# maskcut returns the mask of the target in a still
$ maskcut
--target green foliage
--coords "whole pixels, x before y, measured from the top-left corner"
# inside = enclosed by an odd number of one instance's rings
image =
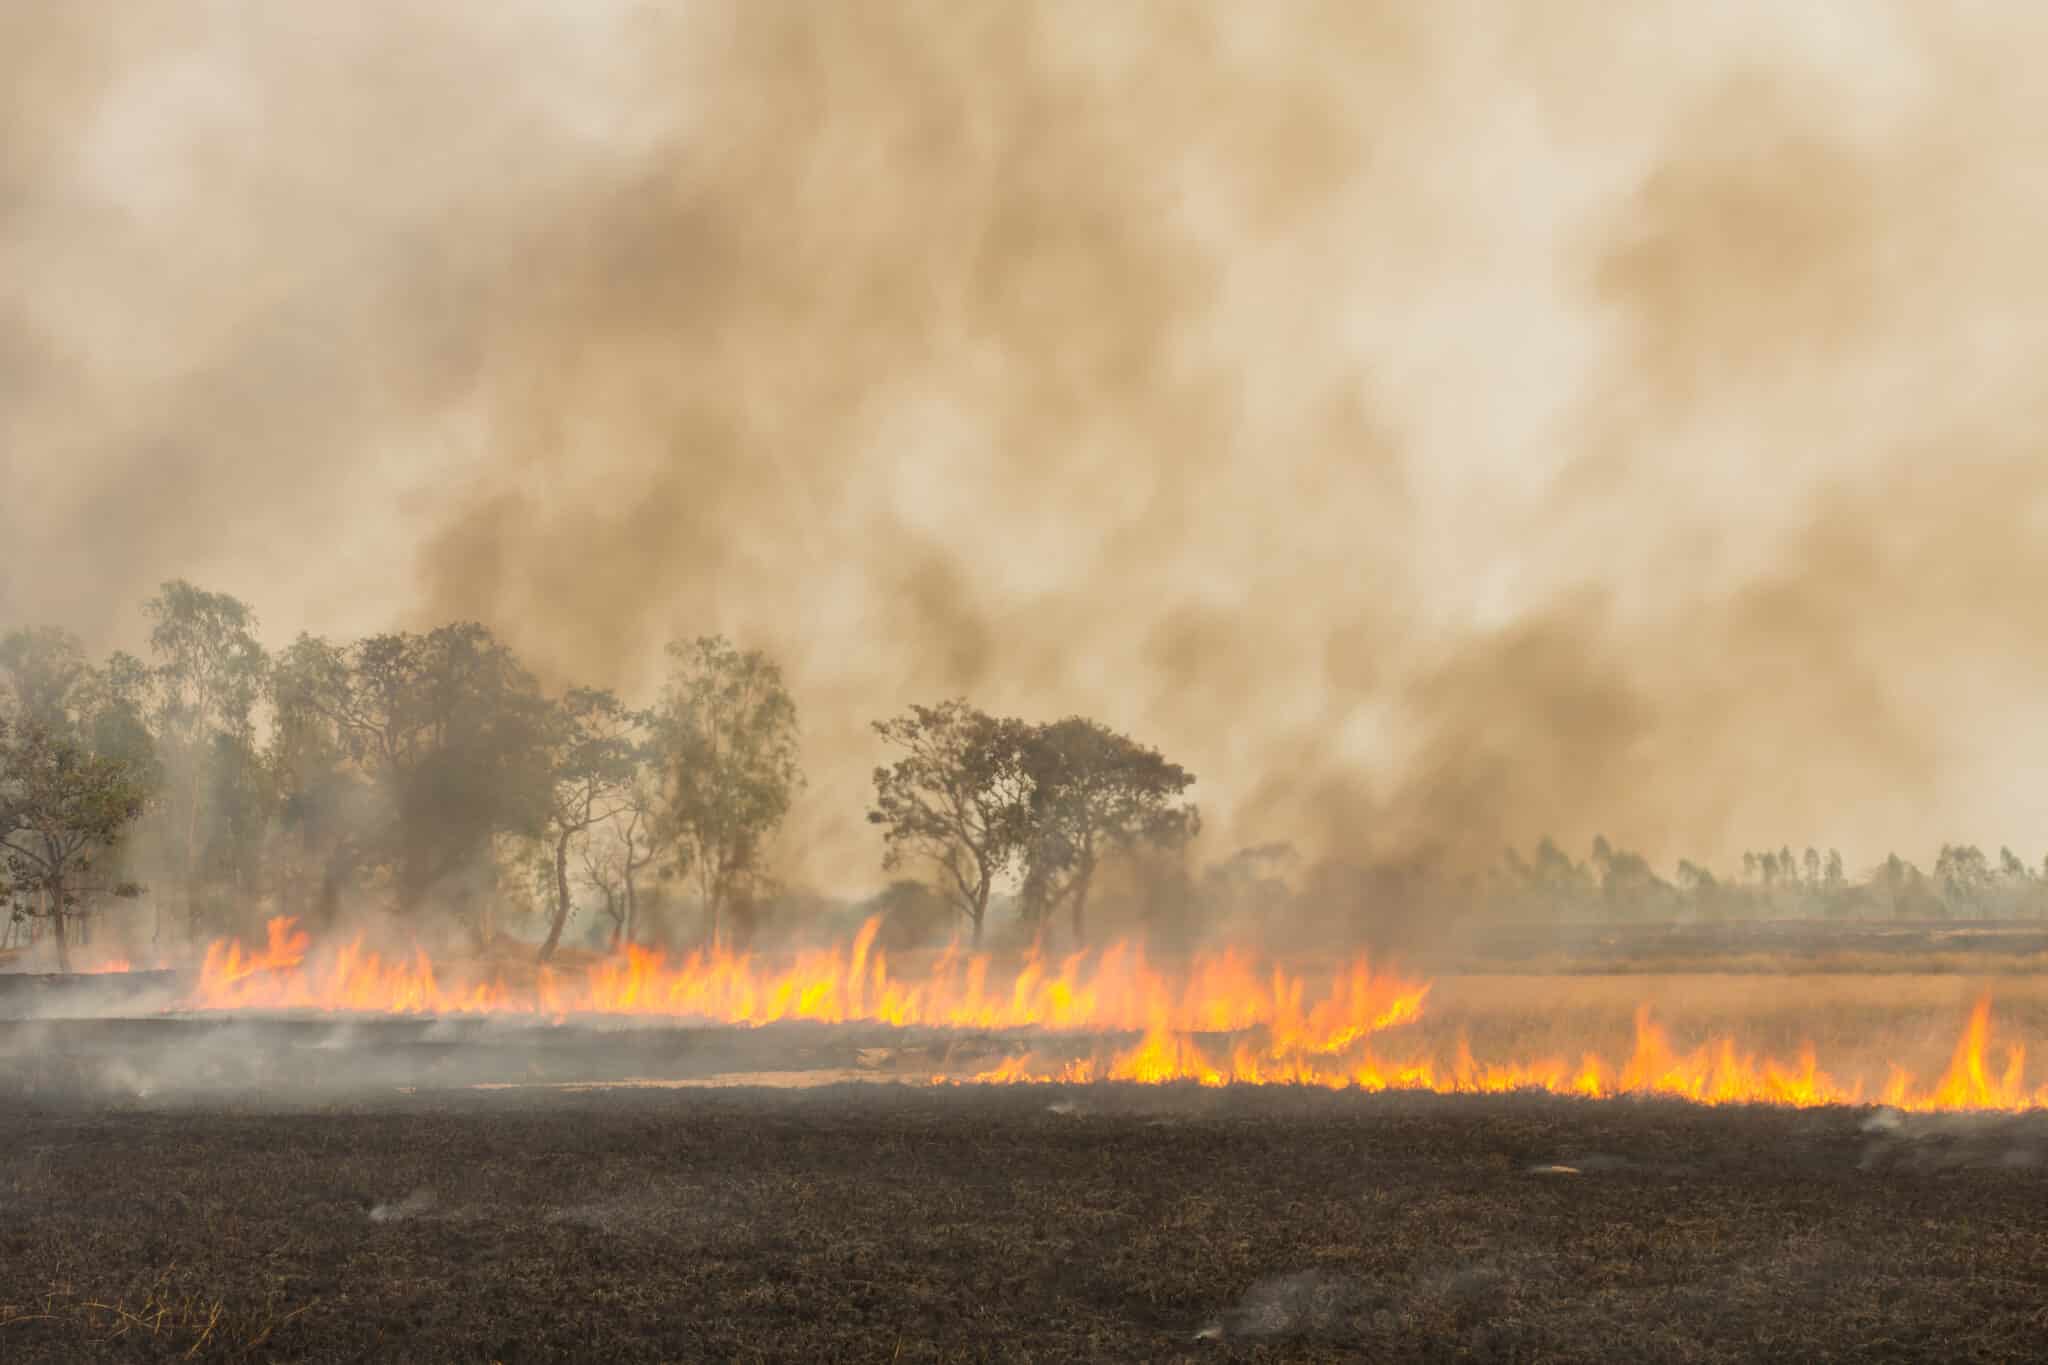
[[[57,735],[69,735],[76,729],[78,692],[91,672],[78,638],[60,627],[17,628],[0,637],[0,678],[6,682],[11,711],[20,723]]]
[[[159,662],[148,676],[154,685],[154,751],[165,777],[162,811],[164,843],[179,850],[188,929],[196,933],[206,919],[206,886],[244,884],[252,878],[269,795],[262,786],[254,738],[254,710],[270,685],[270,659],[255,634],[257,623],[249,606],[228,594],[205,591],[183,580],[167,581],[143,609],[153,623],[149,646]]]
[[[1022,762],[1029,790],[1024,858],[1023,912],[1041,926],[1062,904],[1071,908],[1074,942],[1083,942],[1086,905],[1096,869],[1104,855],[1140,849],[1169,850],[1180,848],[1199,831],[1199,812],[1178,799],[1195,780],[1192,774],[1153,750],[1086,718],[1073,717],[1027,730]]]
[[[254,708],[266,689],[269,659],[255,632],[258,625],[250,607],[230,595],[202,590],[183,580],[167,581],[143,609],[154,622],[150,637],[151,650],[157,655],[161,734],[203,749],[216,734],[248,735]]]
[[[992,717],[955,698],[933,706],[913,705],[903,716],[873,724],[877,735],[902,754],[893,764],[874,769],[875,801],[866,818],[884,832],[884,867],[894,871],[912,859],[929,864],[941,874],[944,889],[980,941],[994,888],[1020,855],[1029,833],[1030,779],[1025,762],[1029,731],[1021,722]]]
[[[537,838],[547,825],[554,792],[555,713],[524,665],[483,626],[465,622],[427,632],[376,635],[342,647],[304,636],[288,652],[278,672],[278,704],[295,771],[286,781],[302,795],[326,794],[325,810],[353,817],[336,841],[358,864],[389,868],[402,908],[417,908],[431,890],[488,864],[491,840],[500,833]],[[349,802],[343,773],[359,778],[375,799]]]
[[[995,887],[1013,868],[1022,871],[1020,909],[1042,934],[1054,910],[1070,907],[1075,940],[1083,938],[1086,906],[1097,870],[1106,856],[1179,849],[1200,829],[1198,812],[1178,799],[1195,778],[1154,751],[1091,720],[1075,716],[1045,726],[993,717],[956,698],[933,706],[913,706],[903,715],[873,727],[902,757],[874,771],[876,798],[867,818],[884,831],[885,867],[894,870],[913,858],[932,867],[979,940]]]
[[[117,650],[102,668],[87,672],[76,693],[80,733],[91,751],[124,761],[155,790],[163,778],[163,768],[150,716],[154,680],[150,668],[134,656]]]
[[[61,964],[67,953],[66,922],[90,911],[96,897],[109,894],[132,895],[138,890],[129,883],[98,877],[106,857],[149,799],[146,787],[123,760],[90,753],[81,743],[32,720],[16,726],[0,720],[0,862],[18,914],[54,921]]]
[[[551,722],[551,782],[547,818],[551,838],[553,910],[549,933],[540,950],[541,961],[549,960],[557,948],[572,907],[568,865],[571,843],[586,839],[593,827],[631,813],[632,793],[646,748],[640,734],[646,719],[628,710],[612,692],[575,688],[553,707]],[[623,897],[623,884],[616,891],[608,873],[594,879],[609,904]],[[623,933],[625,913],[618,908]]]
[[[759,650],[742,652],[721,636],[669,645],[670,676],[652,725],[662,801],[658,830],[678,869],[694,880],[704,911],[706,942],[721,942],[726,910],[759,888],[765,845],[783,821],[803,780],[799,760],[797,712],[778,665]]]

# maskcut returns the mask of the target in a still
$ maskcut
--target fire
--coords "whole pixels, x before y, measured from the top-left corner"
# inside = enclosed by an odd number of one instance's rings
[[[1297,1051],[1238,1042],[1227,1053],[1206,1051],[1194,1038],[1164,1030],[1151,1031],[1134,1047],[1043,1066],[1027,1053],[972,1077],[978,1083],[1192,1082],[1204,1086],[1281,1083],[1336,1089],[1432,1091],[1442,1093],[1543,1092],[1592,1098],[1660,1095],[1705,1104],[1758,1103],[1797,1107],[1878,1103],[1909,1111],[2014,1110],[2048,1107],[2048,1083],[2031,1089],[2024,1083],[2024,1047],[2010,1044],[1995,1073],[1990,1063],[1990,1001],[1979,999],[1945,1073],[1927,1087],[1895,1065],[1882,1088],[1867,1087],[1861,1078],[1839,1078],[1822,1069],[1810,1044],[1790,1063],[1739,1051],[1731,1038],[1716,1038],[1689,1051],[1679,1051],[1645,1006],[1636,1013],[1634,1051],[1619,1067],[1590,1052],[1574,1063],[1561,1058],[1482,1064],[1461,1041],[1448,1063],[1429,1056],[1389,1059],[1364,1046],[1339,1057],[1308,1057]]]
[[[357,942],[319,951],[291,919],[273,919],[263,945],[218,941],[206,953],[192,1006],[210,1010],[299,1010],[389,1014],[512,1014],[554,1020],[577,1016],[646,1016],[749,1026],[789,1020],[1042,1035],[1044,1042],[966,1079],[983,1084],[1126,1082],[1483,1093],[1536,1092],[1591,1098],[1659,1095],[1703,1104],[1760,1103],[1800,1107],[1881,1103],[1909,1111],[2048,1108],[2048,1084],[2027,1086],[2024,1047],[2011,1043],[1994,1057],[1990,1000],[1978,1001],[1943,1073],[1926,1083],[1894,1063],[1882,1081],[1823,1068],[1811,1044],[1787,1061],[1743,1049],[1725,1035],[1682,1049],[1644,1006],[1635,1013],[1633,1049],[1618,1063],[1591,1051],[1574,1058],[1480,1059],[1462,1039],[1447,1055],[1387,1048],[1385,1041],[1422,1017],[1431,986],[1357,961],[1325,976],[1294,973],[1233,949],[1172,966],[1154,964],[1135,943],[1004,967],[992,956],[950,949],[910,970],[896,970],[876,944],[879,921],[869,920],[848,946],[806,951],[779,965],[720,950],[681,957],[636,948],[581,968],[486,977],[438,965],[422,950],[387,958]]]
[[[199,1008],[339,1011],[412,1014],[514,1013],[559,1018],[575,1015],[652,1016],[751,1025],[787,1020],[876,1023],[952,1030],[1078,1032],[1265,1030],[1291,1051],[1332,1055],[1367,1035],[1418,1017],[1428,986],[1375,970],[1363,959],[1317,982],[1235,951],[1197,957],[1182,970],[1153,965],[1140,946],[1124,943],[1051,961],[1035,955],[1007,971],[990,956],[949,949],[911,973],[898,973],[875,943],[880,921],[868,920],[849,946],[804,952],[785,965],[768,965],[745,953],[694,953],[677,960],[636,947],[577,971],[536,970],[530,982],[459,975],[437,966],[424,951],[389,959],[355,941],[332,952],[312,953],[309,936],[288,919],[273,919],[265,945],[251,948],[233,940],[213,943],[205,955],[194,1003]]]

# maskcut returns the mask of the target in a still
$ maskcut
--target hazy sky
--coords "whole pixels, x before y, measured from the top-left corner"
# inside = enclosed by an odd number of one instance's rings
[[[475,616],[514,642],[548,678],[649,689],[667,636],[720,630],[785,660],[803,712],[813,785],[784,841],[790,868],[823,882],[872,878],[877,848],[861,821],[875,716],[952,693],[1035,717],[1093,713],[1193,767],[1218,849],[1273,836],[1368,857],[1603,832],[1665,858],[1783,842],[1839,843],[1854,863],[1955,838],[2047,847],[2048,463],[2041,452],[2048,338],[2048,10],[2034,4],[963,4],[91,3],[0,9],[0,622],[67,622],[99,648],[140,639],[139,600],[173,574],[250,598],[273,641]]]

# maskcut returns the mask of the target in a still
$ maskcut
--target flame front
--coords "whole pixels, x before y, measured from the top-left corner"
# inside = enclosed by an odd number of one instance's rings
[[[1462,1041],[1447,1064],[1428,1056],[1396,1060],[1362,1046],[1342,1057],[1320,1058],[1238,1042],[1224,1054],[1212,1055],[1193,1038],[1164,1029],[1150,1032],[1135,1047],[1045,1066],[1029,1055],[1014,1057],[971,1078],[978,1083],[1192,1082],[1204,1086],[1282,1084],[1371,1091],[1414,1090],[1448,1093],[1540,1092],[1595,1098],[1656,1095],[1706,1104],[1757,1103],[1799,1107],[1880,1103],[1907,1111],[2018,1110],[2048,1107],[2048,1083],[2030,1089],[2024,1081],[2024,1047],[2010,1044],[1995,1075],[1990,1063],[1990,1001],[1977,1002],[1947,1069],[1932,1085],[1922,1087],[1906,1069],[1893,1065],[1882,1088],[1869,1088],[1859,1079],[1840,1079],[1821,1068],[1810,1044],[1790,1063],[1739,1051],[1732,1039],[1720,1038],[1681,1053],[1644,1007],[1636,1015],[1634,1051],[1619,1067],[1590,1052],[1576,1064],[1557,1058],[1529,1062],[1481,1063]]]
[[[747,953],[694,953],[677,961],[637,947],[573,972],[538,969],[530,981],[456,976],[438,969],[424,951],[389,959],[355,941],[332,952],[309,954],[310,938],[289,919],[274,919],[261,948],[223,940],[207,949],[194,1004],[203,1009],[311,1010],[409,1014],[521,1013],[550,1018],[584,1015],[671,1017],[750,1025],[789,1020],[874,1023],[954,1030],[1125,1033],[1159,1029],[1186,1033],[1263,1029],[1289,1051],[1335,1054],[1366,1035],[1417,1017],[1429,987],[1356,962],[1318,982],[1233,951],[1195,957],[1183,970],[1155,966],[1131,943],[1050,960],[1034,956],[1007,973],[990,956],[949,949],[913,973],[898,974],[875,944],[879,921],[868,920],[849,946],[801,953],[784,966],[765,965]]]
[[[208,948],[193,1004],[207,1010],[305,1010],[392,1014],[520,1014],[556,1020],[578,1015],[663,1017],[749,1026],[791,1020],[1045,1035],[1044,1044],[964,1079],[981,1084],[1128,1082],[1479,1093],[1538,1092],[1585,1097],[1664,1096],[1705,1104],[1762,1103],[1800,1107],[1881,1103],[1914,1112],[2048,1108],[2048,1084],[2027,1086],[2024,1047],[2010,1043],[1994,1063],[1990,1001],[1976,1003],[1944,1072],[1929,1084],[1893,1063],[1881,1084],[1824,1069],[1810,1044],[1788,1062],[1742,1049],[1725,1035],[1682,1050],[1644,1006],[1635,1013],[1633,1051],[1618,1064],[1590,1051],[1575,1059],[1480,1060],[1461,1039],[1448,1056],[1382,1050],[1383,1035],[1421,1018],[1430,986],[1356,961],[1325,977],[1293,973],[1236,950],[1199,956],[1174,969],[1152,964],[1140,947],[1126,943],[1004,969],[990,956],[949,949],[915,971],[898,975],[876,945],[878,922],[871,919],[847,947],[810,951],[779,967],[728,952],[695,953],[677,960],[637,947],[577,970],[482,978],[440,970],[423,950],[388,959],[356,942],[318,953],[292,920],[275,919],[260,947],[222,940]],[[1054,1039],[1092,1038],[1092,1052],[1061,1058]]]

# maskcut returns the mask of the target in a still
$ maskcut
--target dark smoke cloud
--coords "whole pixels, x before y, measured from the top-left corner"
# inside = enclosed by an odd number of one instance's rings
[[[1612,6],[775,4],[16,6],[0,24],[0,286],[1,615],[73,622],[102,645],[135,639],[135,602],[173,573],[250,595],[274,637],[481,617],[552,677],[649,689],[666,635],[718,629],[781,654],[799,690],[814,782],[786,846],[793,869],[825,881],[869,878],[875,854],[860,820],[873,717],[954,691],[1034,716],[1086,711],[1156,742],[1196,771],[1219,843],[1281,837],[1384,859],[1492,853],[1503,841],[1604,832],[1663,857],[1812,839],[1867,857],[1956,835],[2038,844],[2039,672],[2048,469],[2038,449],[2048,195],[2036,170],[2048,101],[2028,64],[2048,22],[2021,5],[1893,6]]]

